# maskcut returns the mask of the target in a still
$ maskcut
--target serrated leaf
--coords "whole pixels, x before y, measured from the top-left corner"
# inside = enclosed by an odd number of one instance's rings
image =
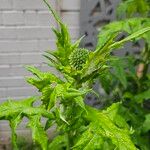
[[[75,102],[83,109],[86,111],[84,100],[85,99],[81,96],[79,96],[75,98]]]
[[[136,38],[139,37],[145,33],[150,31],[150,27],[146,27],[148,28],[143,28],[139,30],[136,32],[135,32],[124,39],[118,42],[113,43],[115,44],[110,45],[110,47],[108,48],[112,49],[117,48],[126,42],[131,41],[131,40]]]
[[[136,148],[132,142],[129,135],[129,131],[126,129],[122,129],[116,126],[112,121],[106,114],[106,111],[105,113],[97,111],[90,107],[87,107],[88,114],[88,118],[91,122],[91,124],[89,126],[87,131],[85,131],[86,137],[89,137],[89,139],[95,138],[95,135],[98,135],[97,138],[106,138],[110,139],[115,146],[120,150],[136,150]],[[85,135],[83,134],[80,139],[75,146],[75,148],[80,147],[78,148],[84,149],[84,148],[90,141],[85,139]],[[95,143],[95,139],[92,144],[93,146]],[[91,149],[94,149],[92,146]],[[99,147],[101,145],[100,143]],[[101,149],[100,147],[99,149]]]
[[[42,126],[40,120],[41,117],[37,115],[29,117],[29,120],[28,127],[30,127],[32,131],[32,139],[39,144],[40,144],[40,145],[42,149],[43,150],[47,150],[48,142],[48,138],[46,132]]]
[[[12,131],[12,142],[15,150],[16,148],[17,150],[16,139],[17,139],[16,130],[17,127],[21,121],[23,117],[27,117],[27,118],[31,119],[31,125],[37,125],[35,124],[39,125],[39,123],[34,121],[37,121],[32,118],[34,116],[36,116],[37,117],[34,119],[38,118],[45,117],[51,119],[53,118],[53,115],[49,112],[44,109],[45,108],[39,107],[33,107],[33,104],[37,98],[36,97],[33,97],[19,101],[12,101],[10,100],[5,102],[0,105],[0,119],[9,120]],[[38,131],[38,127],[39,127],[39,130],[41,130],[41,126],[36,126]],[[38,137],[34,137],[36,141],[37,139],[38,141]],[[42,144],[41,146],[44,147],[43,145],[44,144],[40,143],[38,144]]]

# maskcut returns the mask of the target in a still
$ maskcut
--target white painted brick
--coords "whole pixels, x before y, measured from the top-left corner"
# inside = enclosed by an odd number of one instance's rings
[[[0,77],[4,77],[9,75],[10,70],[10,66],[8,65],[3,65],[5,66],[0,65]]]
[[[55,41],[49,40],[38,40],[38,47],[39,51],[46,52],[44,51],[51,50],[55,50],[56,49],[56,45]]]
[[[5,11],[5,13],[4,11],[2,15],[3,19],[3,25],[15,25],[13,26],[19,25],[23,25],[24,23],[24,15],[22,11]]]
[[[9,65],[7,66],[0,66],[0,77],[8,77],[23,76],[28,76],[32,74],[30,73],[29,73],[23,65],[10,65],[12,66]]]
[[[14,54],[8,53],[10,54],[1,53],[0,56],[0,64],[3,65],[10,64],[14,64],[18,63],[19,65],[20,61],[20,55],[18,54]]]
[[[0,43],[0,53],[6,53],[19,52],[23,53],[34,52],[43,52],[47,50],[54,50],[56,47],[55,41],[53,40],[44,40],[40,39],[42,40],[1,40]]]
[[[23,39],[27,40],[32,39],[54,39],[54,35],[52,31],[51,31],[49,26],[47,27],[38,26],[34,27],[30,26],[24,27],[19,26],[21,27],[0,27],[0,39]]]
[[[75,10],[76,11],[80,9],[80,0],[61,0],[61,4],[60,7],[61,5],[61,10],[71,10],[71,11]]]
[[[42,53],[31,53],[27,54],[21,54],[21,58],[20,61],[21,59],[20,63],[23,64],[38,64],[44,62],[44,57],[43,59]]]
[[[25,25],[30,26],[36,26],[37,24],[37,12],[35,11],[27,11],[24,13],[25,21]]]
[[[62,12],[61,15],[63,22],[69,26],[78,26],[79,28],[79,18],[80,20],[79,16],[80,18],[80,13],[78,12]]]
[[[0,41],[0,52],[6,52],[4,53],[11,52],[9,53],[16,52],[31,52],[36,51],[38,50],[37,45],[38,41],[37,43],[37,40],[24,40],[26,41],[22,40],[24,41],[14,40],[4,40]]]
[[[7,65],[3,66],[0,66],[0,78],[5,77],[13,78],[17,76],[23,76],[21,77],[27,76],[31,76],[32,74],[28,71],[27,70],[24,65]],[[36,65],[32,65],[38,68],[42,71],[47,71],[54,72],[56,71],[52,68],[46,65],[40,64]]]
[[[3,23],[2,17],[2,13],[0,11],[0,25],[4,24]]]
[[[19,10],[43,10],[47,9],[47,8],[43,2],[42,0],[13,0],[13,8]],[[49,0],[50,4],[54,7],[55,7],[55,0]]]
[[[32,26],[56,26],[56,23],[52,15],[47,11],[37,11],[39,12],[35,11],[27,11],[24,13],[25,19],[25,25]]]
[[[25,80],[24,77],[1,77],[0,80],[0,88],[16,87],[27,87],[28,85]]]
[[[16,97],[16,96],[21,97],[27,97],[31,96],[36,95],[38,94],[37,90],[33,87],[31,86],[27,86],[29,87],[22,87],[8,88],[4,89],[4,88],[1,89],[0,87],[0,101],[3,97],[3,99],[6,98],[6,100],[11,98],[12,99]]]
[[[17,39],[51,39],[49,38],[54,39],[54,37],[53,33],[50,29],[50,27],[45,27],[39,26],[41,27],[35,26],[37,27],[19,27],[16,29]]]
[[[0,88],[0,98],[2,98],[6,96],[6,88]]]
[[[3,26],[2,28],[0,25],[0,39],[16,39],[17,38],[16,29],[15,27],[7,27]]]
[[[41,54],[42,53],[20,53],[22,54],[16,53],[11,53],[13,54],[9,53],[8,54],[2,53],[4,54],[0,54],[0,63],[1,65],[12,64],[12,65],[17,64],[38,64],[43,62],[43,58]]]
[[[3,10],[12,9],[12,0],[0,0],[0,9]]]
[[[52,14],[51,14],[47,11],[39,11],[37,14],[37,24],[43,26],[52,26],[56,27],[56,22],[53,17]]]

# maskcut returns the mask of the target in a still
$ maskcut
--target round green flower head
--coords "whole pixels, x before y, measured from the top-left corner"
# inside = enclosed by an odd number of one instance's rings
[[[77,49],[75,50],[71,53],[69,58],[70,64],[71,66],[77,70],[82,70],[83,68],[83,66],[86,62],[89,56],[89,51],[86,49]]]

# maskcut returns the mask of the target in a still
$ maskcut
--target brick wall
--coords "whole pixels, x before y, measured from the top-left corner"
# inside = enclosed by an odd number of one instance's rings
[[[44,59],[41,55],[45,50],[50,49],[55,49],[55,38],[51,30],[50,31],[50,26],[57,26],[54,20],[50,15],[42,0],[0,0],[0,102],[6,101],[9,97],[17,99],[23,98],[35,94],[36,90],[25,82],[24,77],[30,75],[24,68],[25,65],[29,65],[31,64],[38,67],[42,70],[52,70],[43,64]],[[49,0],[53,7],[58,9],[63,20],[65,22],[68,24],[71,34],[73,40],[77,39],[79,35],[79,16],[80,0],[62,0],[58,3],[56,3],[56,0]],[[0,136],[9,129],[5,122],[0,121],[0,132],[1,130]]]

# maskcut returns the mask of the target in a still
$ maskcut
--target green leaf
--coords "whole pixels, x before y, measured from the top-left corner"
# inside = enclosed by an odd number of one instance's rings
[[[150,27],[145,28],[141,29],[134,33],[130,35],[124,39],[120,41],[113,43],[115,44],[110,45],[109,49],[110,48],[111,49],[117,48],[126,42],[127,42],[138,37],[139,37],[145,33],[150,31]]]
[[[14,149],[18,150],[17,149],[17,148],[16,139],[17,141],[16,129],[19,124],[21,121],[23,117],[25,117],[29,118],[30,122],[30,126],[32,127],[34,133],[33,134],[35,141],[36,139],[38,143],[39,141],[39,135],[34,132],[37,130],[42,133],[42,127],[41,127],[39,122],[38,121],[41,117],[45,117],[51,119],[53,119],[53,115],[49,112],[44,109],[45,108],[39,107],[33,107],[33,104],[37,98],[36,97],[33,97],[19,101],[12,101],[10,100],[5,102],[0,105],[0,119],[8,120],[10,122],[10,126],[12,130],[12,141]],[[44,143],[39,143],[44,150]]]
[[[139,34],[138,31],[139,32],[141,32],[141,30],[146,30],[143,28],[149,27],[150,25],[150,19],[148,18],[133,18],[129,19],[126,19],[122,21],[116,21],[109,24],[105,26],[100,30],[98,38],[97,49],[102,49],[102,47],[103,47],[106,42],[107,44],[108,39],[113,35],[117,33],[118,36],[118,33],[122,32],[126,32],[131,35],[132,35],[133,36],[129,36],[126,40],[124,38],[121,42],[124,42],[122,43],[118,42],[111,45],[110,48],[117,48],[121,46],[122,46],[123,43],[128,41],[129,40],[133,40],[131,39],[135,38],[137,39],[136,35],[138,33],[138,37],[148,39],[145,41],[149,42],[148,38],[147,37],[147,36],[149,32],[145,34]],[[135,33],[134,36],[131,34]],[[116,35],[114,38],[117,37]],[[138,32],[136,33],[136,30]]]
[[[59,135],[55,137],[49,145],[48,148],[50,150],[63,150],[64,146],[65,148],[67,144],[67,140],[65,136],[63,135]]]
[[[40,92],[41,92],[43,88],[45,88],[48,84],[50,87],[50,83],[51,85],[54,81],[54,83],[56,82],[61,83],[62,81],[57,77],[53,74],[49,72],[42,72],[38,69],[34,67],[30,66],[27,67],[27,68],[32,74],[36,76],[37,77],[29,77],[27,78],[27,82],[33,85],[38,88]]]
[[[23,116],[19,114],[19,115],[11,119],[10,121],[11,133],[12,131],[11,135],[12,134],[11,138],[13,147],[14,150],[19,150],[17,144],[17,136],[16,131],[17,127],[20,123],[22,120]]]
[[[63,85],[59,84],[57,84],[53,89],[53,90],[50,96],[50,101],[48,106],[48,110],[50,110],[53,106],[54,108],[54,106],[58,99],[60,97],[64,94],[62,93],[65,93],[65,89]]]
[[[146,100],[150,99],[150,89],[148,89],[148,90],[138,94],[134,96],[134,100],[138,103],[142,103],[145,99]]]
[[[148,114],[144,117],[146,118],[143,124],[142,130],[144,131],[142,132],[148,132],[150,129],[150,114]]]
[[[124,68],[124,61],[123,61],[120,59],[114,59],[116,60],[111,61],[111,65],[114,70],[113,74],[119,79],[125,89],[127,87],[127,83],[126,74]]]
[[[136,150],[136,148],[132,142],[130,138],[128,129],[122,129],[116,126],[109,117],[110,116],[106,114],[106,110],[105,112],[100,112],[95,109],[91,108],[92,107],[87,107],[88,114],[88,118],[91,122],[87,130],[83,133],[81,137],[77,143],[74,147],[78,149],[79,146],[79,149],[84,149],[88,143],[92,142],[91,146],[88,148],[95,149],[92,146],[97,145],[97,143],[96,143],[98,139],[96,138],[110,139],[117,149],[122,150]],[[99,145],[99,149],[101,149],[102,145],[100,141]],[[110,110],[109,108],[108,111]],[[90,139],[95,139],[93,140]]]
[[[83,109],[86,111],[84,100],[85,99],[81,96],[79,96],[75,98],[75,102]]]
[[[29,127],[32,129],[32,139],[38,143],[39,143],[42,149],[43,150],[47,150],[48,138],[46,132],[45,133],[44,129],[41,124],[40,119],[41,117],[37,115],[29,117],[29,121],[28,126]]]

